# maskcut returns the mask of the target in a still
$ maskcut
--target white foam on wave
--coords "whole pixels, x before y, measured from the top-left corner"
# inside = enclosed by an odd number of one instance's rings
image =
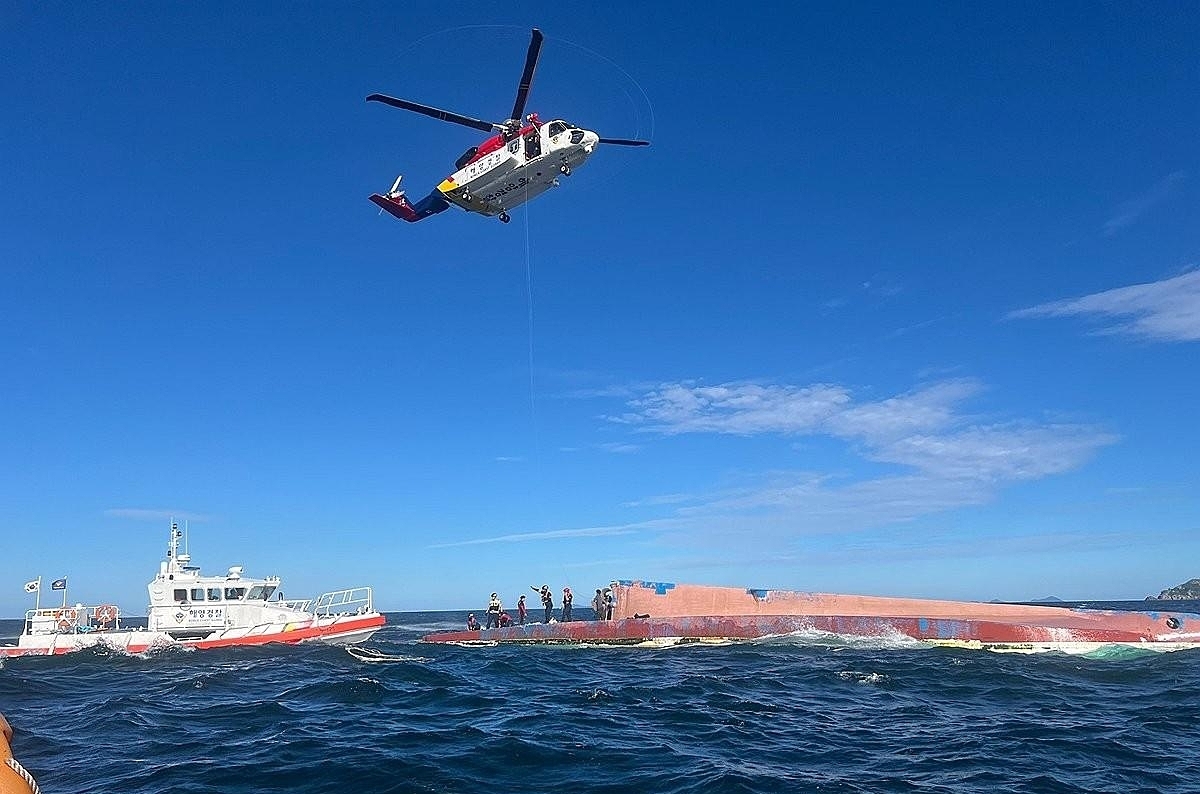
[[[354,646],[344,646],[345,651],[360,661],[368,663],[389,663],[404,662],[427,663],[433,660],[429,658],[402,654],[387,654],[373,649]]]

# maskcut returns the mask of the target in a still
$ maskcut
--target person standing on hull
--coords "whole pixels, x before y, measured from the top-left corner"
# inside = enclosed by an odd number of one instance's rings
[[[594,614],[596,620],[606,620],[605,601],[601,589],[596,589],[594,598],[591,603]]]
[[[573,594],[569,587],[564,587],[562,599],[562,622],[568,622],[572,620]]]
[[[604,591],[605,613],[606,615],[605,619],[610,621],[613,619],[613,615],[615,604],[615,597],[611,589],[605,587]]]
[[[502,610],[502,605],[497,593],[492,592],[487,610],[486,623],[485,628],[499,627]]]
[[[525,599],[526,597],[522,594],[519,598],[517,603],[518,615],[518,620],[520,625],[525,625],[527,618],[527,608]]]
[[[544,623],[548,624],[552,618],[553,606],[553,596],[547,584],[543,584],[540,590],[535,586],[531,586],[531,589],[539,593],[545,612]]]

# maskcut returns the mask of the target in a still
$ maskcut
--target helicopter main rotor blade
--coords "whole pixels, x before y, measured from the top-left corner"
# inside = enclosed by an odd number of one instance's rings
[[[521,122],[543,41],[543,35],[539,29],[533,28],[531,40],[527,53],[526,60],[519,84],[516,98],[510,120]]]
[[[651,145],[649,141],[629,139],[607,138],[599,138],[599,143],[629,146],[646,146]]]
[[[417,103],[380,94],[372,94],[365,99],[369,101],[377,101],[391,106],[425,115],[439,120],[458,124],[491,133],[498,126],[492,123],[430,106]]]

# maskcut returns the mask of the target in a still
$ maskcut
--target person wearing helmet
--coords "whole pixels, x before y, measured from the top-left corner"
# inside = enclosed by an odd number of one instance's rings
[[[569,587],[564,587],[562,598],[562,618],[563,622],[568,622],[572,620],[572,611],[573,595]]]

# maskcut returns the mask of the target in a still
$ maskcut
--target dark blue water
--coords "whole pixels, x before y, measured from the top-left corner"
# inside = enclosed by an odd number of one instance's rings
[[[909,642],[815,637],[749,644],[668,649],[539,647],[460,648],[421,644],[418,637],[431,630],[459,628],[466,613],[389,614],[390,625],[368,644],[396,660],[365,664],[338,647],[311,646],[167,652],[143,658],[85,652],[58,657],[9,659],[0,668],[0,708],[17,728],[16,754],[49,794],[102,792],[182,794],[424,792],[999,792],[1197,792],[1200,785],[1200,650],[1164,654],[1122,653],[1102,660],[1051,654],[1026,656],[923,647]],[[21,624],[4,620],[0,636],[13,636]]]

